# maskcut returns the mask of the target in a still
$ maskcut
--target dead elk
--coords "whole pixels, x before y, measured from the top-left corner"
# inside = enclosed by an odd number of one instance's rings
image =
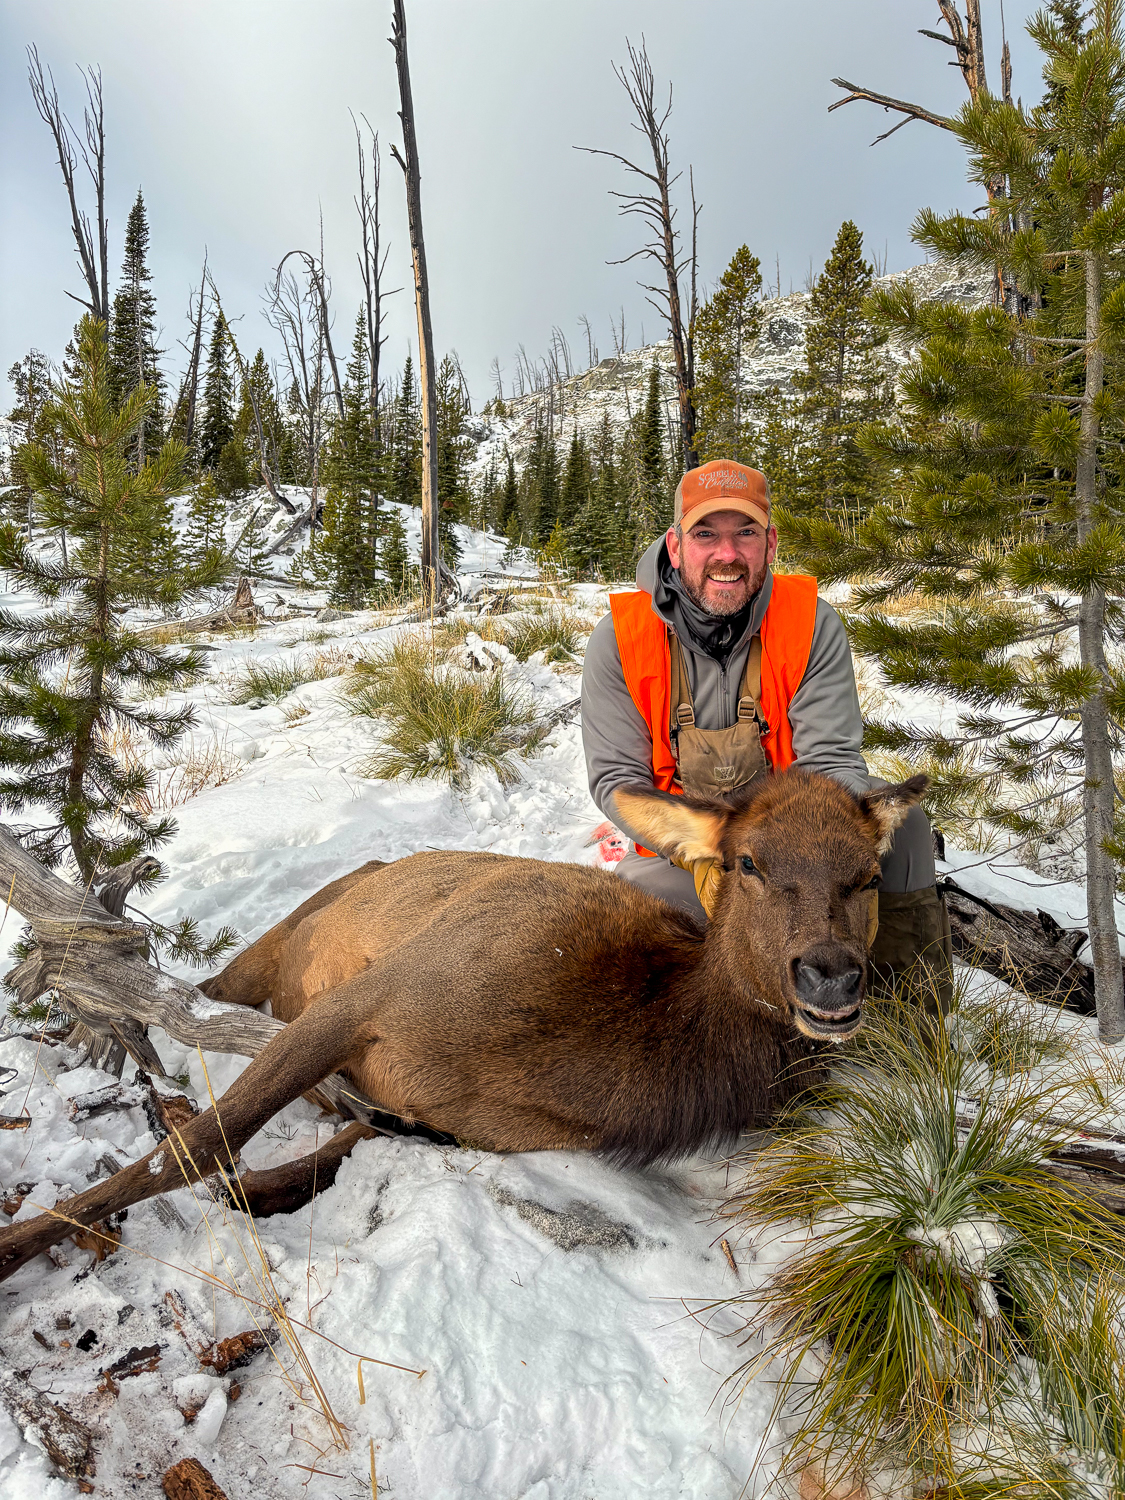
[[[719,857],[725,867],[715,917],[708,928],[612,875],[586,867],[479,853],[430,852],[353,872],[320,892],[201,987],[213,998],[253,1005],[269,997],[284,1027],[217,1103],[138,1162],[41,1216],[0,1232],[0,1279],[80,1225],[212,1172],[284,1106],[339,1067],[380,1107],[482,1148],[500,1151],[592,1149],[634,1166],[706,1150],[763,1121],[807,1082],[826,1043],[845,1039],[860,1025],[865,981],[867,917],[882,850],[927,783],[922,776],[857,797],[827,778],[791,771],[771,779],[737,806],[717,806],[640,788],[617,792],[618,815],[649,847],[680,858]]]

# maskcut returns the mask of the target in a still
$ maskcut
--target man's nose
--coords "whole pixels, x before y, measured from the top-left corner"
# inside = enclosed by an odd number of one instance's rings
[[[718,561],[732,563],[738,561],[739,557],[738,548],[733,537],[718,538],[713,550],[713,558]]]

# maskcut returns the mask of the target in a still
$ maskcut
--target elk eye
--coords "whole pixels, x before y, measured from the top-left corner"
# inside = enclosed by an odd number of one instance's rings
[[[881,876],[876,874],[868,883],[862,887],[862,890],[867,891],[877,890],[881,885]]]
[[[752,858],[749,855],[741,856],[741,868],[744,874],[756,876],[759,880],[763,879],[762,875],[755,865]]]

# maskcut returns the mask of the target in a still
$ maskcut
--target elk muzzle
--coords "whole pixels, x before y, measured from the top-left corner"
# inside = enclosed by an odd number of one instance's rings
[[[834,945],[819,945],[793,961],[791,967],[795,996],[793,1001],[794,1021],[800,1031],[815,1039],[842,1041],[854,1034],[861,1024],[865,982],[864,965],[848,949]]]

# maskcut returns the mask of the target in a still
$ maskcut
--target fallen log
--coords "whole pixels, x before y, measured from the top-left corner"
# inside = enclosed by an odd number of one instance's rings
[[[250,579],[244,575],[238,581],[235,593],[229,604],[218,610],[205,615],[170,621],[149,628],[148,634],[172,628],[181,633],[200,633],[228,629],[234,626],[258,623],[263,611],[255,604]]]
[[[86,1427],[30,1384],[26,1375],[0,1363],[0,1401],[24,1435],[38,1443],[59,1472],[69,1478],[78,1479],[93,1473],[92,1434]]]
[[[192,984],[156,970],[143,956],[147,940],[146,928],[126,918],[112,916],[90,891],[79,891],[46,869],[0,823],[0,885],[10,892],[10,904],[32,927],[38,946],[4,977],[25,1004],[52,993],[59,1007],[94,1032],[115,1037],[143,1070],[163,1076],[161,1061],[141,1028],[157,1025],[176,1041],[205,1050],[256,1056],[269,1040],[284,1030],[284,1024],[249,1008],[212,1001]],[[375,1106],[337,1073],[319,1083],[315,1095],[331,1109],[366,1122]]]
[[[1088,937],[1082,929],[1065,929],[1046,912],[1026,910],[992,902],[966,890],[948,875],[937,883],[949,914],[954,952],[958,958],[1001,979],[1029,997],[1058,1005],[1082,1015],[1095,1015],[1093,970],[1076,956]]]

